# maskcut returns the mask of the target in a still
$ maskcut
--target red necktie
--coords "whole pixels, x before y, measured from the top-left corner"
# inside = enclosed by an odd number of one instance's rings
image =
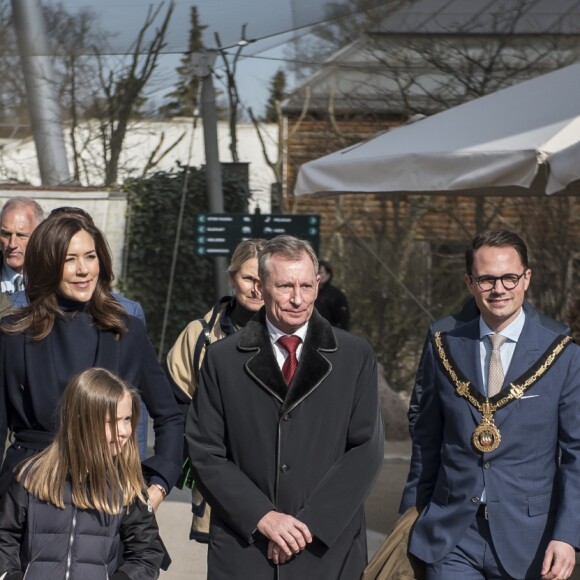
[[[292,335],[288,336],[282,336],[276,341],[289,353],[282,367],[282,373],[288,386],[291,382],[298,365],[296,354],[297,349],[302,340],[299,336]]]

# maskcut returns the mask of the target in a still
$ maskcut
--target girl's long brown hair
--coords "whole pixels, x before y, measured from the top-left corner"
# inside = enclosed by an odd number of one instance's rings
[[[110,514],[118,514],[124,505],[129,505],[137,498],[146,503],[144,492],[145,488],[137,444],[137,428],[140,406],[137,392],[109,370],[98,368],[91,368],[74,376],[68,384],[63,394],[60,405],[59,425],[55,439],[49,447],[24,463],[18,472],[17,478],[33,496],[61,508],[65,508],[64,495],[66,481],[70,482],[73,505],[81,509],[94,509]],[[126,393],[132,398],[131,438],[113,456],[106,436],[106,422],[111,420],[111,425],[117,426],[117,405]]]
[[[73,214],[63,213],[49,217],[34,230],[27,245],[24,263],[24,268],[29,305],[18,310],[3,323],[1,329],[10,334],[28,332],[34,340],[41,340],[50,334],[56,317],[60,312],[57,300],[57,292],[61,281],[68,248],[72,237],[81,230],[85,231],[94,239],[96,253],[99,261],[99,277],[88,310],[98,328],[105,330],[112,330],[120,337],[126,332],[126,312],[122,305],[112,296],[110,288],[114,277],[110,251],[104,235],[94,224],[90,217],[86,218]]]

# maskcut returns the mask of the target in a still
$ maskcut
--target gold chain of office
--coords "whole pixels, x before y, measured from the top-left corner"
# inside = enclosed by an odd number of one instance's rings
[[[501,442],[501,433],[495,424],[493,415],[497,410],[518,399],[546,373],[566,347],[573,340],[568,336],[564,337],[557,343],[549,354],[545,354],[540,360],[545,359],[530,375],[522,384],[510,383],[508,394],[496,400],[497,394],[493,399],[493,404],[488,397],[484,402],[480,402],[474,392],[469,380],[464,381],[460,380],[449,359],[445,350],[440,332],[435,332],[434,337],[437,352],[440,360],[450,379],[455,386],[457,394],[467,400],[478,410],[482,413],[482,418],[480,423],[473,433],[472,440],[474,447],[482,452],[491,452],[498,448]]]

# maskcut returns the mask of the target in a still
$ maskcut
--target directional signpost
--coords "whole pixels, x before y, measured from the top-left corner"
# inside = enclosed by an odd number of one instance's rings
[[[320,216],[316,214],[229,214],[225,213],[213,214],[197,214],[196,219],[195,246],[197,255],[219,257],[230,256],[240,241],[251,238],[261,238],[270,239],[278,235],[285,234],[294,236],[309,241],[317,253],[319,248],[319,234]]]

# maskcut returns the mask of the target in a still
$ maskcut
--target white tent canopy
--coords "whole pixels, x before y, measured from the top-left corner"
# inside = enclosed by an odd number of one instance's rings
[[[320,193],[386,193],[390,192],[507,195],[511,194],[571,192],[580,186],[576,181],[580,180],[580,64],[576,64],[480,98],[408,125],[385,132],[358,144],[305,164],[300,168],[294,195]]]

